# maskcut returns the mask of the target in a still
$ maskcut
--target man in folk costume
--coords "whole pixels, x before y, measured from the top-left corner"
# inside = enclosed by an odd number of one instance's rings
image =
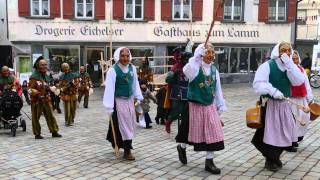
[[[65,123],[66,126],[72,126],[74,123],[74,119],[76,114],[77,98],[79,83],[79,79],[77,74],[71,72],[69,65],[70,64],[64,63],[62,65],[62,70],[63,72],[59,79],[59,85],[58,85],[60,89],[60,97],[61,99],[64,103]]]
[[[85,67],[81,65],[80,70],[79,78],[80,82],[79,93],[78,99],[79,103],[80,103],[83,96],[84,96],[84,108],[88,108],[89,94],[90,91],[92,91],[92,86],[93,88],[92,82],[90,78],[90,75],[85,71]]]
[[[10,76],[10,71],[8,66],[4,66],[1,68],[0,85],[0,95],[4,94],[3,93],[3,91],[8,90],[14,90],[16,91],[15,81],[16,81],[15,77],[11,75]]]
[[[265,164],[265,168],[272,171],[277,171],[282,167],[282,163],[280,159],[280,156],[284,149],[291,146],[293,142],[297,142],[296,125],[289,102],[283,99],[291,96],[291,86],[301,86],[305,80],[305,78],[298,67],[293,63],[292,58],[293,51],[290,43],[282,42],[275,46],[271,54],[271,60],[264,63],[259,67],[255,75],[253,86],[256,93],[262,95],[262,123],[264,127],[257,130],[252,140],[253,145],[259,150],[266,159]]]
[[[52,111],[52,107],[50,93],[51,91],[55,91],[56,87],[48,87],[51,80],[49,75],[47,75],[47,63],[41,55],[36,61],[34,65],[35,70],[32,74],[29,80],[29,90],[31,93],[31,102],[32,120],[32,124],[33,134],[35,135],[35,139],[44,139],[41,135],[41,127],[39,121],[42,114],[43,113],[47,122],[48,127],[51,133],[52,133],[52,137],[63,137],[58,133],[59,129],[57,123]]]
[[[107,140],[111,142],[113,147],[115,146],[114,138],[116,138],[116,143],[118,147],[124,149],[124,154],[123,158],[127,160],[136,160],[131,151],[132,147],[132,141],[135,136],[136,128],[135,100],[137,100],[138,105],[143,98],[140,88],[137,74],[135,66],[131,64],[132,57],[129,49],[125,47],[120,47],[115,51],[114,55],[114,59],[116,63],[108,70],[106,78],[105,86],[105,90],[103,100],[103,105],[105,106],[108,116],[108,117],[112,116],[113,125],[116,137],[113,137],[112,127],[110,122],[107,138]]]
[[[168,74],[166,78],[166,82],[170,87],[171,92],[170,93],[170,97],[171,105],[169,113],[168,118],[165,123],[165,128],[168,134],[169,133],[171,132],[171,126],[172,122],[176,120],[181,116],[181,118],[189,118],[187,117],[188,107],[187,109],[188,104],[187,100],[188,84],[188,80],[185,75],[184,75],[182,70],[184,66],[192,56],[192,53],[186,52],[181,52],[181,47],[178,47],[174,49],[174,57],[175,63],[171,70]]]
[[[186,143],[193,145],[195,151],[206,151],[207,153],[205,163],[205,170],[213,174],[220,174],[221,170],[214,165],[213,160],[213,152],[224,149],[224,137],[222,127],[222,122],[219,116],[222,112],[226,110],[226,107],[222,92],[219,73],[213,63],[214,57],[214,47],[208,43],[207,45],[201,44],[195,49],[194,55],[183,68],[183,72],[189,81],[188,89],[189,113],[189,126],[185,128],[184,132],[189,131],[183,135],[189,137],[184,139],[184,143],[179,144],[177,147],[180,161],[185,164],[187,163],[186,150]]]
[[[291,92],[292,92],[291,96],[291,100],[295,102],[297,104],[307,107],[309,106],[307,105],[313,101],[313,97],[312,90],[310,86],[309,81],[307,74],[304,69],[300,64],[301,61],[299,55],[297,51],[294,51],[292,59],[293,59],[294,64],[296,64],[300,70],[300,73],[303,74],[304,78],[304,82],[302,85],[298,86],[291,86]],[[305,134],[307,130],[308,125],[310,121],[310,113],[307,113],[297,106],[292,104],[291,106],[294,117],[298,122],[297,123],[297,128],[298,142],[302,141]],[[295,152],[298,150],[294,147],[298,147],[298,143],[294,142],[292,147],[286,150]]]

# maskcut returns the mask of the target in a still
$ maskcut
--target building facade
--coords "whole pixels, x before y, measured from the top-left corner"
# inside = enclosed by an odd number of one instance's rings
[[[16,60],[16,68],[21,72],[30,72],[33,61],[40,55],[44,55],[49,61],[50,68],[55,72],[59,72],[61,63],[68,62],[74,71],[78,71],[81,64],[88,64],[88,72],[98,84],[101,79],[101,68],[98,63],[101,58],[108,59],[114,49],[121,46],[126,46],[130,48],[134,57],[140,57],[146,54],[159,57],[154,59],[151,63],[154,67],[155,73],[164,73],[164,68],[156,68],[160,65],[167,64],[171,60],[160,57],[171,55],[172,49],[178,45],[184,46],[188,38],[196,43],[203,43],[207,37],[210,25],[213,19],[216,21],[209,40],[217,48],[216,63],[223,78],[223,82],[248,82],[259,65],[267,58],[271,48],[277,43],[281,41],[293,42],[294,36],[294,22],[296,11],[296,0],[225,0],[224,5],[220,6],[220,0],[9,0],[8,5],[9,29],[9,40],[16,46],[28,53],[28,56],[23,56]]]
[[[320,2],[319,0],[315,1],[316,0],[312,1],[304,0],[300,2],[299,2],[298,6],[297,19],[297,50],[299,51],[301,58],[305,58],[307,53],[309,54],[312,59],[316,60],[317,59],[317,55],[319,51],[319,46],[313,46],[317,44],[318,44],[319,30],[319,20]],[[315,64],[315,60],[314,62],[313,64]]]

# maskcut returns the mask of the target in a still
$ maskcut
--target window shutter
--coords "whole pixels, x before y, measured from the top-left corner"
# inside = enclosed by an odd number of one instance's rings
[[[221,6],[220,5],[221,0],[214,0],[214,13],[216,16],[217,17],[213,17],[215,21],[219,21],[223,20],[223,13],[224,9],[223,8],[225,7]],[[215,12],[216,11],[218,12]]]
[[[288,0],[288,9],[287,13],[288,12],[287,16],[288,18],[288,22],[294,22],[296,14],[296,0]]]
[[[155,0],[144,0],[144,19],[149,21],[153,21],[154,20],[155,12]]]
[[[202,21],[203,4],[203,0],[193,0],[192,3],[192,20],[195,21]]]
[[[99,20],[104,20],[105,18],[105,0],[95,0],[95,18]]]
[[[259,5],[258,20],[260,22],[267,22],[268,20],[268,0],[261,0],[259,1]]]
[[[172,19],[172,0],[161,0],[161,20],[164,21],[171,21]]]
[[[124,18],[124,0],[113,0],[113,19],[118,20],[123,20]]]
[[[60,17],[60,0],[50,0],[50,16],[53,18]]]
[[[75,8],[74,5],[74,0],[63,0],[63,18],[66,19],[73,19],[74,17]]]
[[[25,17],[30,16],[30,0],[19,0],[18,2],[18,6],[19,16],[21,17]]]

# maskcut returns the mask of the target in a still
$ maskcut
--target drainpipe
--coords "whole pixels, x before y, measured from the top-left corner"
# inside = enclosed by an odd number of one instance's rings
[[[294,33],[295,33],[294,36],[294,49],[296,49],[297,45],[296,46],[297,36],[297,19],[298,5],[302,0],[297,0],[296,3],[296,8],[295,6],[296,10],[295,19],[294,24],[295,22]]]

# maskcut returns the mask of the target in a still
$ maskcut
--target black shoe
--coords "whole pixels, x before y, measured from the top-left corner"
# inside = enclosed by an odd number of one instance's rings
[[[205,164],[205,171],[207,171],[213,174],[221,174],[221,170],[215,166],[214,162],[213,164],[213,159],[206,159]]]
[[[276,161],[273,162],[277,165],[275,166],[278,166],[279,169],[283,167],[283,164],[280,159]]]
[[[297,148],[292,146],[284,149],[288,152],[297,152]]]
[[[178,155],[179,159],[182,164],[187,164],[187,163],[186,148],[182,148],[180,144],[177,146]]]
[[[294,147],[299,147],[299,144],[297,142],[293,142],[292,145]]]
[[[44,138],[40,135],[35,135],[35,139],[42,139]]]
[[[269,160],[266,160],[265,164],[265,168],[270,171],[278,171],[279,169],[279,168],[276,164]]]
[[[84,108],[88,108],[88,106],[84,106]]]
[[[159,125],[159,119],[155,119],[156,124]]]
[[[57,113],[59,114],[63,113],[61,111],[61,109],[57,109]]]
[[[151,129],[153,127],[149,125],[150,126],[146,126],[146,129]]]
[[[52,137],[55,138],[59,138],[63,136],[56,132],[54,133],[52,133]]]

